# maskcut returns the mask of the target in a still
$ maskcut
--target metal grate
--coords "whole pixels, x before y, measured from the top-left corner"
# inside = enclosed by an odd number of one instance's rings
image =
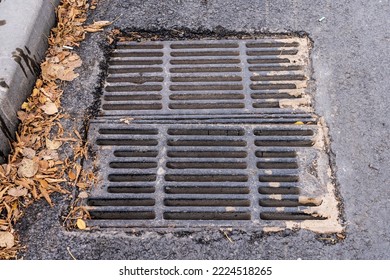
[[[158,125],[141,123],[123,124],[100,119],[93,122],[90,129],[90,139],[97,153],[96,161],[102,177],[98,187],[94,188],[88,201],[89,209],[92,219],[89,224],[104,227],[179,227],[218,226],[276,226],[287,220],[321,220],[327,218],[317,209],[322,203],[321,197],[327,194],[323,185],[328,175],[326,166],[327,156],[321,147],[323,147],[320,125],[250,124],[162,124]]]
[[[86,202],[92,219],[88,223],[93,226],[107,227],[158,228],[184,228],[234,226],[249,228],[279,228],[294,227],[299,220],[299,226],[321,232],[341,231],[326,147],[326,129],[311,108],[311,94],[306,90],[309,77],[309,43],[307,38],[267,38],[254,40],[188,41],[166,42],[120,42],[112,53],[102,99],[101,115],[90,123],[89,139],[96,154],[95,162],[88,161],[84,164],[99,168],[100,179]]]
[[[243,41],[238,40],[167,42],[120,42],[112,53],[109,62],[108,74],[102,98],[102,115],[107,116],[130,115],[138,115],[195,114],[212,114],[273,113],[283,114],[293,109],[298,112],[306,112],[311,99],[305,91],[308,77],[308,41],[305,37],[292,39],[263,39]]]

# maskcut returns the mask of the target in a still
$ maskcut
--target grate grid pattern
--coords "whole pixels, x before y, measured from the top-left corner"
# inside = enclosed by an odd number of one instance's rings
[[[165,124],[157,127],[152,124],[111,124],[107,122],[96,122],[91,125],[92,135],[96,135],[95,144],[100,156],[99,160],[104,176],[102,183],[103,188],[95,190],[88,202],[94,225],[106,226],[130,220],[129,225],[142,226],[169,227],[173,220],[176,227],[190,226],[192,220],[197,220],[197,225],[222,225],[234,221],[258,225],[267,221],[293,219],[323,219],[322,215],[305,213],[308,207],[314,207],[318,194],[314,193],[307,200],[302,199],[305,193],[305,175],[313,166],[312,162],[298,162],[297,155],[320,157],[320,151],[313,148],[318,129],[317,125],[304,126],[290,125],[228,125],[195,125]]]
[[[216,114],[225,113],[284,113],[294,107],[297,112],[306,111],[301,108],[296,108],[296,105],[306,106],[311,102],[305,91],[308,76],[307,39],[295,38],[278,40],[266,39],[251,41],[206,41],[193,43],[183,42],[148,42],[144,43],[128,42],[121,42],[111,56],[102,102],[102,116],[113,116],[130,114],[135,115],[193,114],[194,109],[198,113]]]
[[[92,219],[87,223],[91,226],[114,228],[201,228],[205,227],[278,228],[295,227],[290,223],[322,232],[342,230],[338,220],[338,211],[327,153],[326,130],[321,120],[313,111],[308,84],[310,80],[309,50],[310,46],[308,38],[265,38],[253,40],[239,40],[119,42],[111,55],[102,97],[100,116],[90,123],[89,138],[97,157],[84,163],[98,169],[100,179],[85,202]]]

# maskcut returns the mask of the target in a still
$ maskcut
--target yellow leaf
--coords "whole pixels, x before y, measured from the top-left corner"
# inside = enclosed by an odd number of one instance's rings
[[[42,95],[43,96],[39,96],[38,99],[38,100],[41,104],[45,104],[47,101],[47,97]]]
[[[34,88],[33,91],[32,96],[38,96],[39,94],[39,90],[36,88]]]
[[[301,125],[305,124],[301,121],[298,121],[293,124],[297,125]]]
[[[38,88],[42,87],[43,83],[43,81],[39,79],[37,79],[36,84],[37,89]]]
[[[84,230],[86,229],[86,225],[85,221],[81,219],[77,219],[76,226],[77,224],[77,226],[80,230]]]
[[[25,110],[29,109],[29,105],[28,102],[24,102],[21,107],[21,108]]]

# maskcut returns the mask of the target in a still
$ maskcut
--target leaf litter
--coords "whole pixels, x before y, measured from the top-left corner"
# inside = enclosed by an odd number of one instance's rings
[[[37,80],[31,95],[21,106],[21,110],[17,113],[20,123],[7,163],[0,166],[0,259],[15,259],[19,250],[24,248],[19,241],[14,226],[24,213],[24,209],[35,201],[44,198],[52,207],[51,193],[71,194],[61,185],[66,182],[71,186],[80,190],[80,194],[75,199],[67,216],[64,220],[64,225],[69,228],[88,229],[84,220],[89,218],[88,211],[81,205],[80,201],[88,196],[87,191],[91,184],[95,179],[93,172],[84,170],[79,163],[81,159],[87,157],[88,143],[85,144],[77,130],[66,136],[60,120],[66,116],[61,112],[61,96],[63,92],[60,86],[62,82],[71,81],[79,77],[75,70],[82,65],[82,61],[78,54],[73,51],[84,39],[87,32],[99,32],[112,23],[108,21],[98,21],[86,26],[87,13],[88,9],[96,9],[98,0],[92,0],[89,5],[87,0],[62,0],[57,9],[57,26],[52,29],[48,40],[49,46],[45,59],[41,65],[41,75]],[[74,156],[65,158],[61,157],[58,150],[65,143],[73,144]]]

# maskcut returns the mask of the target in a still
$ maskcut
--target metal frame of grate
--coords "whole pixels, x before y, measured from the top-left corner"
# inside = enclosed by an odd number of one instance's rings
[[[240,40],[141,42],[119,42],[116,49],[111,54],[106,82],[102,98],[101,116],[146,115],[182,115],[205,114],[209,115],[220,114],[248,114],[255,113],[278,114],[289,114],[293,107],[295,112],[305,112],[309,111],[310,97],[305,91],[309,74],[309,42],[307,38],[274,39]]]
[[[326,172],[323,167],[327,160],[327,156],[320,147],[322,142],[320,127],[316,124],[309,125],[257,124],[179,124],[175,123],[158,125],[141,123],[123,124],[100,119],[93,122],[90,129],[91,140],[97,153],[96,161],[101,175],[99,186],[93,190],[88,201],[89,209],[92,219],[88,224],[103,227],[167,227],[238,226],[252,227],[267,226],[281,226],[285,220],[320,220],[327,218],[315,210],[321,203],[321,198],[326,192]]]

